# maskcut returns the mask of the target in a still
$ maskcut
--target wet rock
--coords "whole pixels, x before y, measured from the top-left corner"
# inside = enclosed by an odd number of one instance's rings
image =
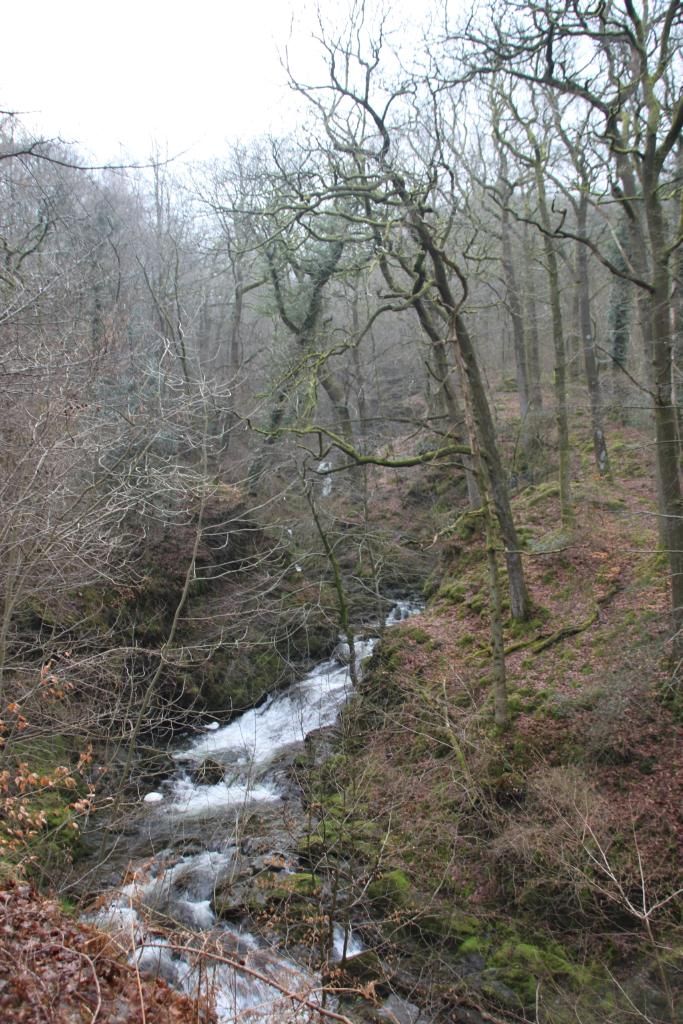
[[[305,738],[304,744],[309,763],[313,766],[318,766],[331,757],[335,750],[339,737],[339,730],[337,726],[327,726],[309,732]]]
[[[279,872],[285,870],[291,870],[294,864],[293,860],[285,854],[278,851],[271,851],[271,852],[259,855],[251,859],[250,864],[252,873],[259,873],[265,871]]]
[[[194,782],[204,785],[216,785],[223,780],[225,773],[225,765],[212,758],[206,757],[199,765],[192,774]]]
[[[146,794],[143,798],[143,802],[148,804],[159,803],[164,800],[164,795],[158,792],[154,791]]]
[[[351,652],[350,645],[346,642],[339,642],[335,648],[332,655],[333,659],[339,662],[343,665],[348,665],[351,660]]]
[[[388,973],[378,954],[372,950],[366,950],[351,957],[347,957],[343,964],[343,969],[346,975],[356,983],[366,984],[372,981],[378,982],[387,981]]]
[[[425,1019],[419,1007],[395,994],[391,994],[384,1002],[382,1006],[376,1012],[376,1019],[379,1021],[388,1021],[394,1024],[417,1024]]]

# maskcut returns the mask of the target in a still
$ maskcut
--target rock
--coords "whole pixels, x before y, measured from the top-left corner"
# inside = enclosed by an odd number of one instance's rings
[[[319,766],[333,754],[339,737],[339,730],[337,726],[328,726],[314,729],[306,735],[304,743],[307,757],[313,766]]]
[[[412,892],[412,887],[410,881],[405,873],[399,870],[393,870],[381,875],[367,887],[367,895],[371,902],[382,908],[406,906],[409,902]]]
[[[332,657],[343,665],[349,665],[351,658],[351,654],[350,645],[345,642],[339,642],[334,650]]]
[[[221,883],[217,888],[213,900],[213,908],[217,916],[221,918],[228,918],[240,917],[254,904],[255,898],[253,883],[248,879]]]
[[[414,1004],[392,993],[384,1002],[382,1006],[377,1012],[377,1020],[388,1021],[397,1024],[417,1024],[423,1018],[420,1008]]]
[[[162,793],[156,792],[151,792],[146,794],[143,798],[143,802],[149,804],[159,803],[163,801],[164,797]]]
[[[277,872],[285,870],[292,870],[294,863],[293,859],[285,854],[278,851],[273,851],[255,856],[250,862],[250,868],[253,873],[259,873],[265,871],[270,871]]]
[[[347,957],[342,966],[346,975],[356,983],[365,984],[372,982],[385,982],[390,976],[377,953],[372,950],[366,950],[351,957]]]
[[[207,785],[215,785],[219,783],[223,780],[225,773],[225,766],[213,758],[207,757],[201,763],[193,773],[194,781],[200,784]]]

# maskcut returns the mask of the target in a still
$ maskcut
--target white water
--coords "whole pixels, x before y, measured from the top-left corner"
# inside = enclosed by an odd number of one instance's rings
[[[279,756],[296,744],[301,743],[310,732],[334,724],[349,694],[351,684],[349,667],[328,659],[285,692],[273,695],[261,706],[246,712],[230,724],[199,737],[186,749],[174,755],[178,763],[198,767],[206,757],[227,766],[223,781],[207,786],[200,781],[194,782],[187,771],[174,779],[167,788],[168,804],[165,810],[173,814],[192,815],[209,813],[213,810],[255,801],[274,801],[281,798],[283,792],[275,783],[261,780],[265,770]],[[354,645],[358,670],[377,644],[377,639],[358,640]]]
[[[278,952],[267,950],[257,938],[216,920],[211,903],[219,883],[232,878],[241,855],[233,840],[220,849],[182,857],[167,849],[139,869],[133,881],[123,886],[92,919],[115,932],[132,948],[131,958],[142,969],[158,974],[189,994],[210,993],[220,1024],[249,1021],[254,1024],[277,1020],[280,1013],[291,1014],[292,1003],[266,982],[217,962],[199,975],[187,957],[177,951],[149,925],[150,913],[212,936],[227,957],[237,958],[255,971],[316,1004],[319,979]],[[178,821],[195,820],[283,800],[285,793],[269,771],[274,761],[314,730],[334,724],[351,690],[349,665],[328,659],[288,689],[222,728],[213,722],[201,736],[175,755],[180,770],[175,777],[143,798],[151,821],[162,815]],[[332,957],[351,956],[364,949],[359,939],[335,924]],[[224,780],[206,785],[190,774],[208,757],[225,768]],[[390,626],[420,611],[420,606],[403,600],[393,607],[385,623]],[[373,638],[354,643],[357,672],[378,641]],[[305,1022],[314,1014],[303,1009],[296,1019]],[[231,836],[231,825],[226,821],[225,835]]]

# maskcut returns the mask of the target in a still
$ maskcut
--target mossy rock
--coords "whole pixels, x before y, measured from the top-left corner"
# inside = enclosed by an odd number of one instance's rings
[[[321,882],[318,876],[311,872],[300,872],[285,878],[286,886],[291,892],[301,896],[315,896],[320,892]]]
[[[525,506],[529,508],[535,507],[545,501],[559,497],[559,484],[553,481],[544,483],[532,488],[530,488],[525,491],[522,499]]]
[[[320,879],[312,872],[301,872],[291,875],[264,875],[256,881],[256,888],[263,900],[256,899],[258,903],[279,903],[297,899],[313,897],[319,895],[321,888]]]
[[[480,941],[481,924],[475,917],[458,911],[447,910],[442,913],[432,912],[419,915],[411,929],[417,931],[421,939],[451,943],[456,943],[459,949],[465,940],[475,938]]]
[[[356,983],[365,984],[387,978],[387,972],[379,956],[372,950],[365,950],[355,955],[348,957],[343,964],[344,973]]]
[[[367,896],[373,904],[382,908],[404,908],[410,905],[413,894],[413,887],[407,875],[398,868],[383,874],[369,885],[367,889]]]
[[[377,851],[378,833],[375,823],[350,816],[343,818],[327,815],[318,825],[309,838],[314,842],[308,844],[312,849],[317,846],[320,851],[335,856],[344,855],[352,853],[369,860],[373,859]],[[306,842],[300,841],[300,848],[306,848]]]
[[[593,979],[589,969],[573,964],[566,958],[562,950],[553,943],[543,947],[532,943],[507,941],[488,959],[487,984],[491,990],[488,994],[495,998],[495,989],[501,986],[513,992],[521,1007],[534,1005],[539,984],[548,981],[571,983],[576,989],[590,985]],[[508,1005],[508,1000],[498,1000]]]
[[[316,832],[306,835],[299,840],[296,846],[297,855],[302,859],[308,863],[318,863],[325,851],[325,839],[319,834]]]

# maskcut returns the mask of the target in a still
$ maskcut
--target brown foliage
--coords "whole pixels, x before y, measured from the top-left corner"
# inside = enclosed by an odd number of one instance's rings
[[[173,991],[161,980],[144,978],[130,965],[109,937],[67,916],[56,903],[41,897],[27,885],[15,884],[0,892],[0,1019],[6,1024],[124,1024],[209,1024],[213,1016],[186,997]]]

